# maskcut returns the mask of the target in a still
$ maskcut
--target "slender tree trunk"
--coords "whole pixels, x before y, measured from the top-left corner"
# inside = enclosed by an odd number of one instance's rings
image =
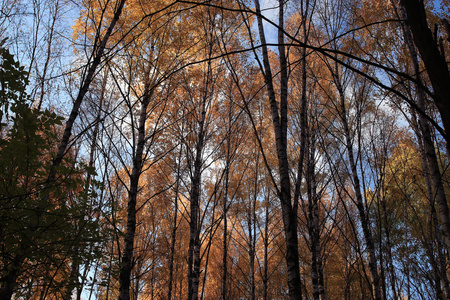
[[[128,193],[127,216],[127,221],[124,245],[123,255],[120,267],[119,280],[119,300],[130,300],[130,294],[131,272],[133,268],[133,254],[136,224],[136,207],[139,179],[142,171],[143,163],[143,156],[145,145],[145,138],[147,114],[147,110],[152,94],[153,89],[150,89],[149,70],[146,70],[145,88],[141,103],[141,109],[139,118],[137,144],[135,150],[133,160],[133,165],[130,177],[130,184]]]
[[[175,253],[176,238],[176,234],[178,225],[177,226],[178,206],[178,195],[179,191],[180,173],[181,165],[182,145],[181,147],[178,160],[176,179],[175,193],[174,202],[174,215],[172,231],[171,236],[171,243],[169,261],[169,270],[168,291],[168,295],[167,299],[170,300],[172,299],[173,281],[174,255]]]
[[[201,118],[199,124],[199,129],[198,138],[196,146],[196,155],[193,168],[194,169],[191,181],[190,202],[190,237],[188,255],[188,300],[197,300],[198,298],[199,281],[200,271],[200,246],[201,248],[200,235],[201,226],[200,219],[200,207],[201,177],[203,161],[202,160],[202,153],[204,145],[205,129],[206,107],[207,96],[205,93],[202,105]]]
[[[306,182],[307,186],[308,208],[308,220],[307,220],[309,235],[310,242],[311,260],[311,275],[313,295],[314,300],[320,300],[319,291],[319,285],[318,262],[318,255],[317,251],[319,242],[317,239],[317,235],[316,233],[317,229],[315,225],[316,224],[315,215],[317,207],[317,199],[313,199],[312,182],[314,176],[312,164],[310,160],[310,149],[308,149],[307,152]]]
[[[384,232],[386,239],[387,265],[389,277],[391,284],[392,295],[392,299],[396,300],[398,299],[398,295],[396,287],[396,278],[394,266],[393,261],[391,236],[391,225],[388,218],[388,211],[387,211],[385,195],[386,187],[384,186],[385,180],[384,176],[385,172],[385,165],[386,163],[385,158],[388,157],[387,148],[383,146],[382,155],[379,156],[382,161],[379,162],[378,177],[379,187],[377,193],[377,198],[379,199],[380,205],[377,206],[379,218],[378,216],[379,239],[380,265],[383,288],[383,298],[387,300],[387,294],[386,281],[384,273],[383,254],[383,232]],[[375,154],[376,152],[375,145],[373,145],[373,150]]]
[[[308,146],[306,152],[307,157],[306,166],[306,178],[308,202],[308,226],[310,239],[311,255],[311,276],[313,287],[313,298],[317,300],[325,300],[325,295],[322,262],[321,247],[320,240],[319,201],[316,188],[316,180],[314,162],[314,139],[313,136],[307,144]]]
[[[344,296],[344,300],[350,300],[351,298],[351,267],[347,257],[346,257],[345,276],[345,281]]]
[[[249,263],[250,291],[250,295],[249,299],[254,300],[256,299],[255,288],[255,244],[254,217],[255,214],[253,210],[255,209],[254,201],[251,201],[248,209],[247,220],[247,228],[249,236],[248,237],[248,247]]]
[[[206,117],[207,111],[207,105],[211,98],[213,91],[212,64],[211,57],[213,53],[214,39],[212,31],[215,26],[213,21],[210,20],[211,31],[206,33],[209,39],[207,56],[208,58],[204,90],[201,101],[201,108],[200,119],[198,120],[197,139],[195,149],[195,159],[192,168],[190,198],[190,236],[188,254],[188,300],[197,300],[198,296],[200,271],[201,255],[200,256],[201,246],[200,236],[201,230],[201,215],[200,204],[203,161],[203,151],[205,144],[205,138],[207,131]]]
[[[50,60],[51,60],[52,46],[54,35],[55,24],[57,20],[60,7],[60,5],[59,1],[56,1],[55,4],[54,13],[52,16],[52,22],[49,29],[49,35],[47,43],[47,50],[46,54],[47,54],[46,58],[42,72],[42,74],[40,77],[40,87],[41,91],[38,104],[37,105],[37,109],[41,111],[42,104],[44,99],[45,91],[45,85],[46,77]]]
[[[222,281],[221,294],[222,300],[227,300],[227,283],[228,267],[227,263],[228,257],[228,226],[227,213],[228,207],[227,209],[228,202],[227,204],[228,190],[228,167],[225,175],[225,193],[223,203],[223,243],[222,272]]]
[[[208,277],[208,272],[209,260],[211,251],[211,247],[213,243],[213,239],[216,231],[217,226],[216,228],[215,224],[217,221],[215,216],[216,214],[216,210],[218,202],[217,195],[218,194],[215,194],[214,198],[213,213],[212,211],[211,223],[209,227],[210,228],[208,233],[209,237],[207,245],[206,244],[206,257],[204,261],[204,271],[203,276],[202,289],[201,293],[200,300],[203,300],[205,296],[206,281]],[[205,255],[203,252],[202,257]]]
[[[76,294],[78,299],[80,299],[83,288],[85,282],[85,278],[87,274],[91,261],[85,261],[85,275],[80,283],[78,278],[80,274],[80,266],[81,262],[78,256],[78,246],[74,244],[74,254],[72,257],[72,269],[71,274],[69,279],[68,290],[66,295],[66,299],[70,300],[72,296],[72,292],[75,287],[77,291]],[[92,140],[90,149],[89,160],[88,164],[89,168],[94,168],[95,164],[95,152],[97,145],[97,139],[100,127],[101,116],[102,112],[104,97],[106,90],[107,79],[108,77],[106,71],[102,81],[102,87],[98,106],[99,106],[92,135]],[[89,190],[91,184],[91,180],[92,174],[88,172],[87,173],[85,186],[85,190]],[[91,251],[94,246],[92,243],[89,250]],[[83,212],[87,215],[91,215],[89,212]]]
[[[390,233],[391,233],[390,228],[388,223],[387,212],[386,203],[384,198],[383,196],[382,203],[382,207],[384,219],[385,227],[386,243],[388,259],[388,270],[390,278],[392,291],[394,300],[398,299],[398,295],[396,287],[396,278],[393,260],[392,249],[392,245]]]
[[[228,220],[227,216],[228,206],[228,198],[229,182],[230,160],[230,135],[228,132],[227,137],[227,152],[226,156],[225,177],[225,188],[223,200],[223,209],[222,207],[223,215],[223,243],[222,272],[222,281],[221,294],[222,300],[227,300],[227,285],[228,267],[227,263],[228,259]],[[228,119],[231,120],[231,118]]]
[[[288,97],[288,82],[287,65],[284,41],[284,35],[282,29],[284,26],[284,2],[279,0],[279,14],[278,47],[280,66],[280,82],[281,80],[279,109],[277,99],[274,89],[273,79],[265,37],[259,1],[255,0],[257,16],[257,21],[261,43],[263,44],[262,50],[264,70],[262,70],[267,89],[274,130],[280,182],[280,186],[277,192],[281,205],[286,246],[286,260],[288,277],[289,299],[294,300],[302,299],[302,288],[300,276],[297,228],[297,212],[294,208],[291,202],[291,186],[289,174],[289,164],[287,150]]]
[[[375,252],[375,245],[373,241],[372,232],[370,228],[368,216],[365,208],[360,181],[358,175],[356,163],[354,156],[353,147],[351,139],[349,125],[347,119],[344,92],[336,69],[335,78],[335,82],[340,98],[341,118],[345,137],[346,149],[348,154],[355,195],[357,203],[357,207],[359,214],[367,249],[369,256],[369,267],[372,277],[373,295],[376,300],[381,300],[382,298]]]
[[[265,199],[264,204],[265,202],[265,211],[264,216],[265,220],[264,227],[264,234],[263,238],[264,248],[264,260],[263,279],[262,277],[263,283],[263,300],[267,300],[268,298],[268,263],[269,241],[269,213],[270,197],[268,192],[266,192]]]
[[[188,255],[189,255],[188,262],[188,277],[189,281],[188,292],[188,300],[197,300],[198,298],[199,281],[200,271],[200,249],[201,245],[200,240],[200,209],[199,205],[200,197],[201,171],[202,164],[201,153],[203,146],[203,133],[201,132],[199,136],[199,140],[197,146],[197,155],[194,166],[194,175],[192,179],[192,185],[190,195],[190,237]]]
[[[137,300],[139,299],[139,295],[141,280],[142,265],[142,261],[138,260],[136,264],[135,274],[136,274],[134,282],[134,287],[132,288],[133,294],[133,300]],[[153,244],[152,249],[152,261],[155,261],[155,254],[154,256],[155,250],[155,244]],[[153,285],[154,275],[154,265],[156,264],[152,264],[152,283]],[[152,298],[153,300],[153,295]]]
[[[446,295],[446,299],[450,299],[450,288],[449,281],[447,275],[447,265],[446,258],[444,252],[444,247],[441,234],[438,223],[437,215],[436,211],[434,207],[434,203],[432,203],[431,211],[432,225],[436,239],[436,250],[438,254],[438,259],[440,268],[436,270],[438,274],[444,288]],[[439,286],[436,293],[439,293],[440,285],[440,281],[436,282]]]
[[[63,157],[66,153],[70,138],[72,134],[72,129],[75,121],[79,113],[79,110],[91,83],[92,83],[96,71],[101,62],[105,48],[115,26],[122,12],[126,0],[121,0],[117,4],[113,18],[99,44],[100,45],[95,45],[92,62],[87,70],[86,76],[84,78],[72,108],[69,118],[66,122],[66,124],[61,141],[59,145],[57,153],[53,161],[51,170],[47,179],[47,184],[53,183],[55,180],[56,172],[55,168],[61,164]]]
[[[378,206],[377,208],[378,212],[377,210],[378,216],[376,219],[375,223],[379,230],[378,233],[375,233],[375,239],[378,238],[379,263],[380,267],[379,275],[380,277],[380,283],[382,294],[382,298],[385,299],[387,298],[386,279],[385,269],[384,262],[384,256],[383,245],[382,236],[383,238],[382,221],[381,222],[382,215],[380,210]]]

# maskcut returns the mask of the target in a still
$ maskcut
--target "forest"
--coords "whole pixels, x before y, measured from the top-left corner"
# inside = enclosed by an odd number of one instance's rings
[[[450,0],[153,0],[0,0],[0,300],[23,299],[100,299],[141,300],[328,299],[450,299],[450,73]]]

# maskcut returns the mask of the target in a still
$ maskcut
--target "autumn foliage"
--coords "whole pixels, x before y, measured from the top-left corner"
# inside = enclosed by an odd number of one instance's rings
[[[292,299],[446,299],[450,298],[449,267],[450,240],[449,185],[450,114],[448,65],[450,33],[448,1],[395,0],[382,2],[372,0],[236,1],[115,0],[111,1],[4,1],[0,16],[0,230],[0,299]]]

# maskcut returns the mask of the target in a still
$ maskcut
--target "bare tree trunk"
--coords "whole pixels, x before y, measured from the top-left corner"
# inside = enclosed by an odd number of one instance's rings
[[[207,133],[207,124],[206,122],[207,108],[213,92],[214,82],[211,57],[212,57],[215,40],[213,33],[215,27],[214,20],[209,19],[209,31],[205,32],[208,39],[207,50],[207,57],[208,59],[204,86],[204,90],[201,101],[200,116],[197,129],[197,139],[195,147],[195,157],[191,172],[191,189],[189,193],[190,199],[190,236],[188,254],[188,300],[198,300],[201,254],[201,243],[200,236],[202,224],[201,221],[201,212],[200,205],[203,161],[203,151],[205,144],[205,137]]]
[[[308,227],[310,239],[311,263],[311,276],[313,288],[313,298],[317,300],[325,300],[325,295],[323,273],[321,249],[319,219],[319,201],[317,193],[314,159],[315,146],[314,145],[314,137],[310,137],[307,143],[306,156],[307,154],[306,167],[306,178],[308,202]]]
[[[378,205],[378,214],[379,216],[377,221],[379,230],[379,241],[380,261],[380,265],[383,288],[383,298],[387,300],[387,294],[386,279],[384,274],[383,255],[384,250],[383,247],[383,231],[386,239],[387,264],[389,279],[391,283],[392,299],[397,300],[399,296],[396,285],[396,278],[393,260],[391,234],[391,225],[388,217],[388,213],[386,205],[386,190],[384,173],[386,173],[386,160],[388,156],[387,143],[385,142],[380,150],[381,154],[379,156],[377,165],[378,179],[379,185],[377,189],[377,198],[379,199],[380,205]],[[377,153],[376,145],[372,143],[373,152]]]
[[[311,182],[312,178],[311,173],[311,164],[308,159],[307,175],[306,177],[308,200],[308,227],[310,243],[311,259],[311,275],[313,294],[313,300],[320,300],[319,285],[318,262],[318,255],[321,255],[317,251],[319,242],[317,239],[317,229],[315,226],[315,221],[316,216],[315,216],[317,208],[317,202],[315,198],[314,200],[312,194]]]
[[[448,252],[450,249],[450,225],[448,204],[445,193],[441,174],[436,156],[436,152],[432,138],[430,126],[428,122],[422,114],[418,114],[419,128],[421,133],[423,152],[426,160],[422,159],[426,178],[430,176],[434,189],[434,193],[430,184],[427,184],[429,197],[431,208],[433,221],[436,221],[435,227],[436,233],[436,237],[438,241],[438,255],[441,267],[441,276],[448,299],[450,299],[450,287],[446,271],[445,259],[442,258],[443,255],[439,246],[440,238],[439,226],[437,226],[437,218],[433,218],[433,212],[436,213],[434,208],[435,202],[437,202],[441,219],[443,223],[442,230],[447,247]],[[423,89],[421,88],[422,84],[418,56],[411,32],[411,27],[405,24],[402,27],[406,43],[410,52],[415,74],[417,94],[417,107],[421,110],[426,113],[425,97]],[[406,14],[404,6],[400,6],[401,17],[406,18]],[[442,112],[440,117],[445,118]],[[447,138],[447,146],[450,141]],[[450,130],[447,126],[446,131]]]
[[[368,216],[365,208],[360,181],[358,175],[356,163],[354,156],[353,147],[351,139],[349,125],[347,119],[345,103],[345,97],[343,88],[341,85],[337,70],[334,75],[334,79],[340,98],[341,118],[345,137],[346,149],[348,154],[355,195],[357,203],[357,207],[359,214],[367,249],[369,256],[369,267],[372,277],[373,295],[376,300],[381,300],[382,298],[375,252],[375,246],[373,241],[372,232],[370,228]]]
[[[206,281],[208,277],[208,272],[209,260],[211,251],[211,247],[213,243],[213,239],[217,228],[219,227],[214,224],[218,222],[217,221],[216,216],[215,218],[217,205],[218,204],[217,193],[214,193],[214,202],[212,210],[211,224],[209,226],[209,231],[208,233],[209,237],[208,242],[206,246],[205,252],[201,255],[202,258],[206,255],[204,262],[204,269],[203,276],[202,289],[201,293],[200,300],[203,300],[205,296]],[[220,185],[218,183],[216,186]]]
[[[435,254],[434,256],[432,241],[426,242],[426,252],[429,257],[435,273],[436,280],[436,299],[443,299],[442,290],[440,286],[441,279],[447,296],[448,300],[450,296],[449,283],[446,270],[448,269],[444,252],[445,247],[439,226],[436,209],[435,208],[435,197],[433,193],[433,188],[428,164],[423,135],[417,132],[417,135],[420,142],[421,150],[421,157],[425,181],[427,189],[427,196],[430,204],[431,218],[431,223],[430,225],[432,229],[431,235],[434,235],[436,242],[436,249],[438,256],[439,268],[435,261]],[[416,129],[419,130],[419,127],[416,122]]]
[[[225,174],[225,191],[223,203],[223,242],[222,273],[222,281],[221,294],[222,300],[227,300],[227,284],[228,268],[227,264],[228,256],[228,218],[227,220],[228,202],[227,200],[228,196],[228,190],[229,172],[228,159]]]
[[[434,94],[433,100],[440,113],[442,122],[444,125],[447,150],[447,155],[450,155],[450,76],[446,60],[445,52],[441,54],[436,40],[428,26],[424,2],[420,0],[400,0],[401,5],[404,7],[406,14],[406,21],[412,33],[414,42],[418,49],[425,66],[433,88]],[[439,213],[443,224],[443,230],[448,252],[450,249],[450,220],[448,207],[447,203],[443,203],[438,200]]]
[[[386,204],[384,197],[383,196],[382,203],[382,209],[384,217],[384,222],[386,227],[385,229],[386,241],[388,260],[388,269],[391,283],[391,287],[393,295],[393,299],[398,299],[398,295],[396,287],[396,277],[394,268],[392,250],[392,246],[390,234],[390,229],[388,226],[388,222]]]
[[[248,237],[248,245],[249,265],[250,287],[250,300],[256,300],[255,272],[255,259],[256,255],[255,251],[256,233],[255,229],[256,223],[256,211],[255,213],[256,205],[256,189],[254,197],[250,202],[247,215],[247,228],[249,236]],[[255,182],[255,186],[257,185]]]
[[[201,173],[202,162],[201,155],[203,144],[203,131],[199,135],[199,140],[197,146],[197,153],[194,168],[194,174],[192,180],[192,185],[190,195],[190,237],[188,255],[189,255],[188,262],[188,280],[189,278],[188,297],[189,300],[198,300],[198,294],[200,270],[200,249],[201,245],[200,240],[200,195]],[[202,111],[203,117],[205,115]]]
[[[230,159],[230,128],[228,128],[227,139],[227,151],[226,155],[225,178],[225,188],[223,200],[223,208],[222,206],[223,214],[223,242],[222,273],[222,281],[221,294],[222,300],[227,300],[227,288],[228,266],[227,262],[228,260],[228,219],[227,215],[228,209],[228,201],[229,183]],[[229,115],[229,120],[231,123],[231,112]],[[231,105],[230,107],[230,113],[231,111]]]
[[[49,64],[51,59],[52,49],[52,44],[54,36],[55,24],[57,20],[60,7],[60,5],[59,0],[55,2],[54,12],[52,16],[52,21],[49,30],[49,36],[47,42],[47,54],[46,58],[42,72],[42,74],[39,79],[40,79],[40,87],[41,91],[38,104],[37,105],[37,109],[41,111],[42,104],[44,99],[45,91],[45,83]]]
[[[79,282],[80,268],[81,261],[79,257],[78,249],[78,245],[74,245],[74,251],[73,249],[71,272],[69,280],[67,293],[66,296],[66,300],[70,300],[72,297],[73,288],[77,288],[77,299],[80,299],[84,284],[85,278],[89,268],[91,261],[85,261],[85,276],[83,276],[82,282]],[[95,152],[97,145],[97,140],[100,127],[101,117],[103,105],[104,98],[106,90],[107,79],[108,77],[106,71],[102,81],[102,87],[99,99],[98,110],[95,121],[94,129],[92,135],[92,140],[90,148],[89,160],[88,164],[89,168],[94,168],[95,164]],[[87,172],[85,187],[85,191],[89,189],[91,184],[91,180],[92,174]],[[92,243],[90,246],[90,252],[94,246]],[[83,212],[87,215],[91,215],[90,212]]]
[[[145,145],[145,138],[147,114],[147,109],[152,95],[153,89],[150,88],[150,83],[149,74],[150,70],[146,70],[146,73],[144,93],[141,103],[141,109],[139,119],[137,144],[134,152],[133,165],[130,177],[130,184],[128,193],[127,216],[127,223],[124,244],[123,256],[120,267],[119,280],[119,300],[130,300],[130,282],[131,272],[133,268],[133,253],[136,224],[136,206],[138,190],[138,185],[143,165],[143,156]]]
[[[262,277],[263,283],[263,300],[267,300],[268,298],[268,262],[269,240],[269,213],[270,197],[268,192],[266,192],[264,204],[265,204],[265,211],[264,216],[265,220],[264,227],[264,234],[263,239],[264,247],[263,278]]]
[[[56,172],[55,168],[60,165],[65,154],[69,143],[69,140],[72,134],[72,129],[82,103],[92,81],[94,77],[96,69],[100,65],[103,54],[110,36],[122,12],[126,0],[121,0],[117,4],[114,15],[103,37],[98,45],[94,45],[94,50],[92,62],[87,70],[87,73],[83,80],[76,99],[73,105],[71,113],[65,127],[64,132],[55,157],[52,164],[52,168],[47,179],[47,185],[55,181]]]
[[[279,14],[278,47],[280,66],[280,78],[281,84],[280,91],[279,108],[274,89],[273,79],[265,37],[259,1],[255,0],[257,16],[257,21],[261,43],[262,43],[263,65],[262,71],[267,88],[269,102],[271,109],[273,125],[274,129],[280,181],[280,187],[277,191],[281,205],[286,245],[286,260],[288,277],[289,299],[294,300],[302,299],[302,288],[300,276],[297,228],[297,212],[291,202],[291,186],[289,174],[289,164],[287,150],[288,97],[288,82],[287,65],[284,41],[284,35],[282,29],[284,26],[284,1],[279,0]]]
[[[174,215],[172,231],[171,236],[171,243],[169,261],[169,270],[168,291],[168,295],[167,300],[172,300],[173,280],[174,256],[175,252],[176,239],[176,235],[178,224],[177,225],[178,207],[178,198],[180,178],[181,158],[183,150],[181,145],[178,161],[177,169],[176,180],[174,203]]]
[[[200,208],[201,176],[203,163],[202,158],[202,153],[204,145],[205,131],[206,103],[208,95],[205,93],[202,103],[201,118],[199,122],[199,127],[198,138],[196,146],[195,159],[193,169],[193,175],[191,179],[190,204],[190,235],[188,255],[188,300],[197,300],[198,296],[200,269],[200,249],[201,245],[200,236],[201,227],[200,218]],[[208,77],[210,70],[210,65],[208,68]]]

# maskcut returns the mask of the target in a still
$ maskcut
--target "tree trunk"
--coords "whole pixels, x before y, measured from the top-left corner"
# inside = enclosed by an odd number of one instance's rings
[[[322,261],[320,238],[319,201],[317,193],[314,160],[314,154],[315,150],[314,141],[314,137],[310,137],[307,143],[306,156],[307,154],[306,167],[306,179],[308,203],[308,221],[307,221],[310,239],[311,263],[311,276],[313,288],[313,299],[318,300],[324,300],[325,296]]]
[[[172,300],[173,280],[174,256],[175,252],[177,226],[178,206],[178,197],[179,189],[180,175],[181,163],[182,149],[182,145],[181,147],[178,160],[176,179],[175,191],[174,204],[174,215],[172,231],[171,235],[171,239],[169,261],[169,270],[168,291],[168,295],[167,300]]]
[[[66,287],[66,292],[63,299],[66,300],[71,300],[73,291],[78,285],[79,284],[78,280],[79,272],[79,268],[80,264],[79,257],[76,256],[80,253],[78,253],[78,248],[79,247],[75,246],[73,248],[74,254],[71,259],[71,271],[68,280],[67,289]]]
[[[227,144],[227,154],[225,174],[225,188],[223,200],[223,205],[222,209],[223,213],[223,241],[222,246],[223,250],[222,265],[222,279],[221,294],[222,300],[227,300],[227,287],[228,267],[227,263],[228,259],[228,221],[227,217],[228,205],[228,199],[229,179],[230,159],[229,155],[230,149],[230,141],[228,137]]]
[[[151,98],[153,89],[150,89],[149,70],[147,70],[146,73],[144,94],[141,103],[141,109],[139,119],[137,143],[133,160],[133,165],[130,177],[130,185],[128,194],[127,215],[127,223],[124,244],[123,256],[120,267],[119,280],[119,300],[130,300],[130,292],[131,272],[133,268],[133,253],[136,224],[136,206],[138,190],[139,186],[138,185],[143,165],[143,156],[145,145],[145,138],[147,114],[147,109]]]
[[[228,165],[227,167],[225,177],[225,193],[223,203],[223,246],[222,269],[222,281],[221,294],[222,300],[227,300],[227,282],[228,268],[227,264],[228,256],[228,226],[227,213],[228,207],[227,209],[228,202],[227,204],[228,190],[228,174],[229,176]]]
[[[425,66],[433,88],[434,94],[433,100],[440,113],[442,122],[444,125],[447,150],[447,155],[450,155],[450,75],[445,57],[445,53],[440,53],[436,40],[428,26],[424,2],[420,0],[400,0],[401,4],[404,8],[407,16],[406,21],[412,33],[414,42],[418,49]],[[450,250],[450,223],[449,212],[447,203],[438,202],[439,211],[444,227],[443,231],[448,250]]]
[[[448,299],[450,299],[450,287],[447,275],[447,265],[444,251],[445,247],[439,226],[436,209],[435,208],[435,197],[433,193],[433,188],[428,164],[423,135],[417,132],[418,138],[420,142],[421,150],[421,157],[425,181],[427,189],[427,196],[430,204],[432,236],[434,234],[436,241],[436,249],[438,256],[439,268],[435,262],[435,254],[434,256],[432,241],[425,241],[426,251],[430,259],[433,268],[438,278],[436,280],[436,299],[443,299],[442,290],[440,286],[441,279]]]
[[[189,281],[188,292],[188,300],[197,300],[198,298],[199,281],[200,271],[200,249],[201,245],[200,240],[200,208],[199,204],[200,200],[201,168],[202,166],[201,153],[203,146],[203,132],[200,132],[199,139],[197,146],[197,153],[194,168],[194,175],[192,179],[192,185],[190,195],[190,237],[188,255],[189,255],[188,262],[188,277]]]
[[[200,206],[203,160],[203,151],[205,144],[205,138],[207,131],[206,117],[208,104],[211,98],[213,88],[212,67],[212,58],[214,42],[213,29],[215,26],[214,21],[208,20],[211,21],[209,31],[205,32],[208,37],[208,51],[207,55],[208,59],[203,93],[201,101],[200,118],[198,121],[197,138],[195,149],[195,158],[192,168],[191,177],[191,188],[189,193],[190,199],[190,236],[188,254],[188,300],[198,300],[201,255],[201,243],[200,236],[202,224],[201,219],[201,211]]]
[[[441,172],[440,173],[438,162],[429,124],[422,114],[418,114],[419,128],[421,133],[423,153],[425,154],[425,161],[423,158],[423,166],[426,177],[430,176],[434,188],[433,192],[431,185],[427,184],[429,198],[431,207],[431,211],[435,213],[434,205],[437,201],[441,219],[443,223],[442,230],[447,247],[448,252],[450,249],[450,227],[448,203],[446,197]],[[426,113],[425,96],[422,87],[422,82],[417,51],[413,42],[413,37],[411,33],[412,29],[408,24],[404,24],[402,29],[404,34],[405,40],[409,50],[415,73],[417,94],[417,105],[420,110]],[[441,250],[439,246],[439,237],[440,239],[439,225],[436,228],[436,236],[438,240],[438,255],[441,266],[441,276],[448,299],[450,297],[450,287],[446,272],[446,266],[443,262]],[[407,13],[402,5],[400,8],[401,16],[405,19]],[[447,133],[450,129],[450,127],[445,127]],[[440,117],[445,118],[442,112]],[[422,47],[428,48],[428,46],[422,45]],[[447,138],[447,146],[450,141]],[[448,100],[448,93],[445,99]],[[421,34],[426,34],[426,32]],[[448,68],[447,73],[448,76]]]
[[[256,240],[255,233],[255,217],[254,219],[255,213],[255,205],[256,199],[251,199],[254,201],[250,201],[247,217],[247,227],[249,236],[248,237],[248,247],[249,263],[250,291],[250,295],[249,299],[254,300],[256,299],[255,275],[255,238]]]
[[[16,256],[12,261],[10,266],[6,274],[2,274],[2,276],[0,279],[1,284],[0,289],[0,300],[8,300],[12,299],[13,294],[17,279],[20,273],[21,273],[22,265],[24,261],[24,256]]]
[[[202,153],[204,145],[206,109],[207,94],[205,94],[202,104],[201,119],[199,123],[199,129],[198,138],[196,146],[196,155],[193,169],[194,169],[191,181],[190,202],[190,235],[188,255],[188,300],[197,300],[198,298],[199,281],[200,271],[200,246],[201,248],[200,235],[201,226],[200,219],[200,201],[202,164],[203,166],[202,157]]]
[[[47,47],[46,58],[42,72],[42,74],[39,79],[40,79],[40,90],[41,90],[37,107],[38,110],[41,110],[42,105],[44,98],[45,93],[45,89],[46,77],[50,61],[51,61],[52,57],[51,58],[52,50],[52,44],[54,36],[55,24],[57,21],[59,9],[61,8],[59,1],[56,1],[55,4],[54,11],[52,15],[52,21],[50,26],[49,31],[47,42]]]
[[[278,47],[280,66],[280,77],[281,85],[280,90],[279,109],[274,88],[273,79],[265,37],[259,1],[255,0],[257,16],[257,21],[261,43],[262,43],[263,64],[264,68],[262,71],[267,88],[269,102],[271,109],[272,119],[275,137],[280,182],[280,186],[277,190],[281,205],[286,246],[286,261],[288,277],[289,299],[294,300],[302,299],[302,288],[300,276],[297,228],[297,212],[294,208],[291,202],[291,186],[289,174],[289,164],[287,150],[288,97],[288,82],[287,65],[284,41],[284,35],[282,29],[284,26],[284,4],[282,0],[279,1],[279,16]]]
[[[59,145],[57,153],[53,161],[51,170],[47,179],[47,184],[54,182],[56,174],[55,168],[60,165],[65,154],[69,143],[69,140],[72,134],[72,129],[82,103],[91,83],[92,83],[97,67],[100,65],[106,45],[113,30],[122,12],[126,0],[120,0],[116,7],[114,15],[102,40],[93,54],[93,60],[88,69],[78,93],[77,97],[73,105],[71,113],[65,127],[61,141]]]
[[[265,300],[269,299],[268,292],[268,263],[269,241],[269,213],[270,197],[268,192],[266,192],[264,204],[265,204],[265,209],[264,218],[265,216],[264,231],[263,239],[264,247],[264,258],[263,267],[264,265],[263,274],[263,300]]]
[[[335,79],[334,79],[340,98],[341,118],[345,137],[346,149],[348,154],[355,195],[357,203],[357,207],[359,214],[367,249],[369,256],[369,267],[372,277],[373,295],[376,300],[381,300],[382,298],[375,252],[375,248],[368,218],[365,207],[361,190],[361,186],[357,170],[350,133],[349,125],[347,120],[344,91],[341,85],[337,70],[334,75]]]
[[[388,222],[387,213],[386,202],[383,195],[383,199],[381,199],[382,210],[384,218],[385,229],[386,241],[388,265],[388,270],[390,278],[392,291],[394,300],[398,299],[398,295],[396,287],[396,278],[393,260],[392,249],[391,237],[390,235],[391,231]]]

